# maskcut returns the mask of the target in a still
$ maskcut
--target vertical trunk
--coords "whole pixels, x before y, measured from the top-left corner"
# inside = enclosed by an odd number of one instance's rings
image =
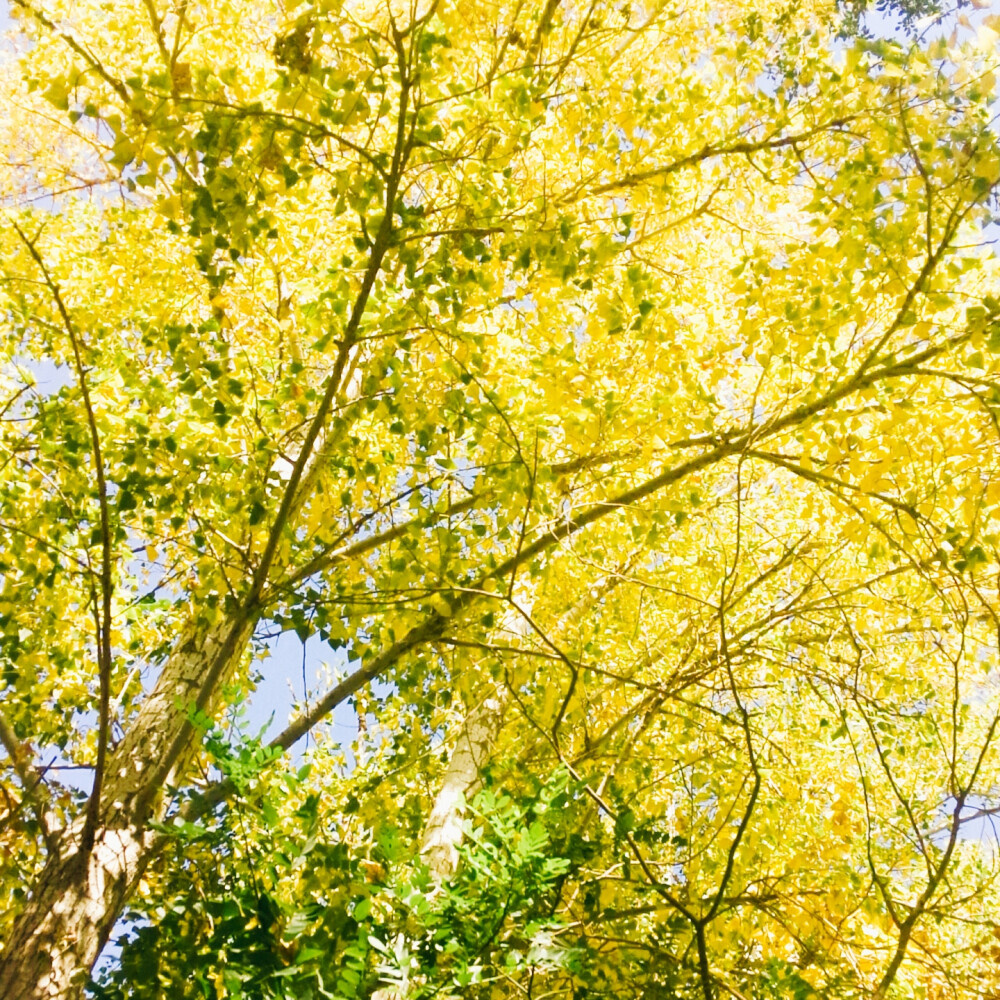
[[[79,850],[82,821],[62,838],[63,846],[58,856],[52,857],[33,888],[33,897],[17,922],[0,959],[0,996],[5,1000],[68,1000],[79,995],[124,905],[137,883],[150,856],[152,839],[127,828],[103,828],[96,831],[93,847],[87,852]]]
[[[426,824],[421,845],[421,855],[438,885],[452,876],[458,867],[465,799],[479,784],[481,767],[485,762],[499,726],[502,706],[498,700],[490,699],[469,712],[458,737]],[[380,986],[371,994],[371,1000],[404,1000],[412,994],[412,986]]]
[[[466,798],[479,788],[482,769],[488,758],[502,724],[505,699],[503,690],[498,690],[478,705],[468,710],[428,817],[421,843],[421,855],[438,885],[454,875],[458,865]],[[498,638],[520,642],[526,639],[529,631],[524,617],[512,611],[505,615],[500,625]],[[379,987],[372,993],[371,1000],[405,1000],[413,989],[394,985]],[[530,614],[531,602],[525,602],[521,596],[522,606],[526,603]]]
[[[457,741],[425,828],[421,853],[435,877],[440,881],[452,876],[458,864],[465,797],[478,789],[481,771],[500,728],[507,699],[505,690],[499,689],[494,695],[469,711]],[[500,622],[496,639],[514,648],[527,646],[532,638],[532,630],[528,621],[534,605],[534,595],[525,588],[519,588],[516,599],[519,610],[509,608]],[[557,637],[592,603],[612,591],[623,579],[622,574],[629,569],[637,553],[632,553],[619,568],[594,584],[559,620],[553,632]]]
[[[499,690],[468,711],[426,825],[420,852],[436,879],[442,881],[454,874],[458,861],[466,796],[478,789],[482,770],[501,725],[506,698],[503,689]],[[517,599],[521,612],[509,607],[499,624],[496,638],[515,646],[527,642],[531,631],[525,616],[530,616],[534,601],[533,595],[519,588]]]
[[[154,688],[130,726],[127,735],[110,756],[93,841],[89,847],[84,844],[84,815],[59,835],[58,848],[31,889],[31,899],[18,918],[0,956],[0,1000],[72,1000],[80,996],[91,969],[154,852],[157,838],[148,828],[149,819],[161,819],[167,804],[160,788],[149,788],[160,761],[187,722],[190,706],[232,626],[223,622],[199,634],[188,634],[169,657]],[[234,651],[215,690],[225,684],[246,648],[254,623],[239,623]],[[181,780],[199,742],[196,730],[181,748],[166,784]]]
[[[205,681],[205,675],[223,647],[231,630],[237,629],[229,661],[222,671],[214,688],[215,693],[228,682],[249,641],[255,622],[247,620],[235,625],[224,619],[201,632],[182,636],[163,668],[154,688],[144,700],[136,717],[130,724],[124,738],[109,758],[104,793],[104,816],[133,819],[134,806],[149,793],[150,771],[158,766],[189,719],[189,715]],[[198,734],[193,734],[172,765],[163,786],[175,785],[184,774],[198,741]],[[211,714],[216,697],[205,708]],[[134,816],[139,823],[145,823],[146,816]]]
[[[443,880],[454,874],[458,861],[458,850],[462,837],[462,826],[465,797],[478,787],[481,770],[499,725],[501,706],[498,700],[490,699],[469,713],[452,754],[428,819],[421,848],[421,854],[436,879]]]
[[[191,626],[181,633],[152,690],[130,722],[124,738],[109,756],[92,846],[83,846],[83,816],[61,835],[58,853],[51,856],[31,891],[31,899],[14,924],[9,940],[0,947],[0,1000],[72,1000],[80,996],[92,968],[155,851],[158,837],[149,830],[150,820],[161,820],[169,801],[162,792],[182,783],[200,742],[200,734],[188,725],[191,706],[204,694],[204,710],[211,714],[219,691],[230,681],[253,633],[257,618],[248,614],[237,621],[224,620],[209,626]],[[288,510],[289,522],[314,493],[332,442],[322,430]],[[361,355],[357,349],[350,351],[345,379],[351,382],[338,397],[341,403],[357,396]]]

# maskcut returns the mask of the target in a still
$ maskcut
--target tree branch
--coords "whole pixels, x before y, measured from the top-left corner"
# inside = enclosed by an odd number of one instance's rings
[[[100,517],[101,539],[100,604],[95,600],[94,608],[99,672],[99,709],[97,753],[93,787],[88,801],[83,838],[84,849],[89,849],[97,826],[110,732],[110,693],[112,664],[111,625],[114,584],[112,570],[112,544],[107,482],[99,432],[83,359],[81,341],[60,290],[37,248],[15,221],[13,227],[39,268],[55,303],[72,346],[74,365],[87,419],[95,467]]]
[[[576,200],[581,197],[600,195],[637,186],[648,181],[665,177],[710,159],[731,155],[746,155],[801,144],[820,134],[841,129],[858,116],[847,116],[833,119],[825,124],[794,135],[770,138],[751,142],[747,141],[715,146],[707,144],[701,149],[664,165],[643,171],[624,174],[620,177],[587,191],[582,184],[558,200],[557,204],[565,204]]]
[[[305,471],[341,388],[343,377],[358,337],[359,328],[384,258],[392,241],[395,200],[413,136],[407,132],[410,89],[413,83],[406,71],[401,53],[400,93],[395,145],[385,196],[385,212],[369,254],[369,259],[358,294],[345,327],[331,374],[327,378],[322,399],[311,421],[287,482],[275,518],[270,527],[264,550],[256,567],[248,591],[234,615],[226,636],[209,665],[194,701],[195,711],[204,711],[214,695],[220,679],[236,652],[242,634],[248,624],[258,619],[262,611],[261,597],[276,557],[279,545],[293,512]],[[165,780],[193,734],[193,724],[185,718],[156,766],[139,806],[143,810]]]
[[[41,800],[39,790],[43,787],[44,775],[34,764],[18,739],[13,728],[0,706],[0,741],[7,753],[16,772],[22,783],[23,796],[30,804],[41,829],[44,840],[51,853],[57,852],[56,836],[50,825],[45,802]]]

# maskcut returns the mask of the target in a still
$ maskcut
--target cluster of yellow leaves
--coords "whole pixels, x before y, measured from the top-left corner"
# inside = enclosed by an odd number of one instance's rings
[[[542,5],[228,2],[124,5],[110,26],[104,4],[18,4],[35,40],[3,73],[5,319],[3,517],[15,542],[0,590],[13,721],[36,742],[81,765],[94,761],[95,731],[79,721],[95,700],[91,623],[98,512],[74,336],[115,492],[115,700],[123,726],[185,624],[223,620],[252,580],[332,371],[340,378],[261,599],[277,624],[312,629],[359,657],[392,645],[428,620],[453,621],[432,650],[404,651],[380,725],[397,733],[423,712],[426,728],[400,737],[405,776],[369,798],[354,828],[427,795],[438,772],[421,751],[458,702],[506,691],[508,717],[496,754],[511,771],[568,766],[591,796],[593,859],[562,899],[561,914],[608,962],[608,979],[624,992],[655,935],[670,962],[740,991],[780,967],[823,996],[954,989],[970,998],[996,986],[981,948],[995,896],[990,858],[958,821],[998,795],[996,736],[999,497],[997,267],[983,232],[1000,172],[988,107],[995,46],[927,51],[837,46],[826,5],[785,16],[782,4]],[[533,594],[529,639],[496,633],[518,585]],[[63,388],[27,390],[31,371],[54,365]],[[408,80],[396,64],[409,37],[423,39]],[[357,766],[379,773],[379,747]],[[363,312],[343,354],[357,301]]]

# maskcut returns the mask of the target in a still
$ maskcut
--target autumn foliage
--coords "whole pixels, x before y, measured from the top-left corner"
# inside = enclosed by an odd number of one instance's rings
[[[0,270],[0,741],[0,995],[7,998],[318,997],[980,998],[998,995],[998,858],[990,821],[1000,804],[1000,278],[994,246],[1000,159],[994,118],[1000,20],[981,9],[924,20],[899,41],[856,32],[859,4],[814,3],[394,0],[130,0],[14,0],[18,51],[2,62]],[[277,735],[259,738],[242,709],[278,630],[323,644],[334,670]],[[330,711],[350,702],[364,725],[349,748],[328,732]],[[121,942],[88,980],[110,938]]]

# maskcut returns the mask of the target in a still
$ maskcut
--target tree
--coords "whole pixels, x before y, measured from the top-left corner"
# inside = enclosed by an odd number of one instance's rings
[[[78,995],[126,905],[140,917],[119,966],[93,987],[107,995],[364,996],[382,988],[406,994],[724,997],[985,996],[998,989],[992,958],[996,867],[968,826],[997,808],[1000,296],[990,234],[1000,167],[992,114],[999,23],[982,14],[951,41],[844,40],[838,5],[679,3],[224,2],[120,5],[13,0],[29,45],[6,69],[2,460],[3,834],[0,992],[9,1000]],[[266,745],[220,728],[253,686],[262,634],[278,627],[346,651],[351,666]],[[325,740],[301,773],[277,762],[348,698],[374,719],[349,770]],[[91,776],[84,794],[57,779],[63,766]],[[197,964],[149,966],[154,951]]]

